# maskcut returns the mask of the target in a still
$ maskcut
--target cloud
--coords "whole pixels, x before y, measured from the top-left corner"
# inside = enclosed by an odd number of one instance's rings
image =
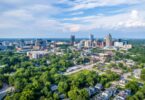
[[[27,31],[33,33],[43,32],[50,33],[77,33],[81,32],[83,33],[91,31],[102,30],[107,30],[105,29],[113,30],[132,29],[136,28],[140,29],[145,27],[145,11],[143,11],[144,7],[145,1],[143,0],[89,0],[41,0],[43,1],[35,0],[4,0],[0,0],[0,6],[2,5],[3,10],[2,8],[0,11],[1,16],[0,17],[0,33],[4,33],[3,32],[7,33],[12,32],[23,33],[27,33]],[[138,4],[142,4],[142,8],[140,5]],[[126,6],[121,6],[121,5],[125,5]],[[114,7],[114,6],[118,8],[114,8]],[[105,7],[107,7],[107,11],[106,9]]]
[[[70,15],[74,16],[75,15],[81,15],[85,13],[82,11],[78,11],[80,12],[73,12],[72,14],[72,11]]]
[[[87,21],[87,20],[96,18],[98,16],[93,15],[92,16],[88,16],[78,17],[66,18],[62,19],[68,21],[77,21],[81,22],[82,21]]]
[[[71,2],[71,6],[73,6],[69,9],[68,10],[70,11],[81,10],[93,8],[100,7],[109,6],[113,6],[127,4],[129,5],[141,3],[143,2],[143,0],[137,1],[139,0],[74,0],[73,2],[69,1]],[[70,2],[69,4],[67,0],[67,3],[66,0],[64,2],[65,4],[65,2],[70,5]]]
[[[75,24],[71,24],[73,25],[68,25],[70,26],[66,27],[69,31],[70,32],[79,32],[81,30],[80,27],[81,29],[80,25]]]
[[[9,4],[22,3],[26,1],[14,0],[0,0],[0,3],[5,3]]]
[[[20,19],[33,19],[33,18],[32,14],[28,11],[26,10],[21,9],[17,10],[13,10],[9,11],[3,13],[2,16],[7,17],[9,18],[7,19],[17,18],[17,20]]]
[[[137,10],[132,10],[132,11],[125,13],[123,13],[115,15],[109,16],[101,15],[81,17],[77,17],[65,19],[63,20],[68,20],[74,22],[79,22],[79,24],[74,25],[71,27],[78,30],[76,31],[85,31],[97,29],[117,29],[126,28],[141,27],[145,27],[145,19],[143,15],[145,14],[145,12],[140,12]]]
[[[44,15],[48,12],[47,16],[48,15],[50,15],[48,16],[58,14],[64,11],[60,8],[54,6],[50,4],[33,4],[35,5],[25,6],[24,9],[25,9],[32,12],[33,13],[43,13]]]
[[[130,27],[128,28],[133,27],[145,27],[145,19],[141,16],[140,15],[138,11],[136,10],[132,10],[130,14],[130,18],[129,16],[128,20],[122,21],[119,22],[117,26]]]

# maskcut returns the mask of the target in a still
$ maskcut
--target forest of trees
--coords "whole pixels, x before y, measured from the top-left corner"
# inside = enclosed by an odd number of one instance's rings
[[[115,73],[109,72],[107,74],[99,75],[95,72],[93,71],[89,71],[85,70],[76,74],[68,76],[63,75],[63,72],[65,72],[67,68],[73,66],[74,64],[73,60],[72,59],[76,58],[75,60],[77,64],[82,64],[84,63],[84,59],[89,60],[88,58],[83,58],[81,61],[78,52],[74,53],[73,52],[64,54],[63,56],[57,56],[53,54],[40,59],[31,60],[24,54],[20,54],[9,52],[2,52],[4,53],[0,53],[0,65],[4,65],[5,66],[0,68],[0,88],[2,88],[2,83],[6,83],[15,88],[15,92],[11,93],[8,94],[5,98],[5,100],[40,100],[58,100],[60,95],[63,94],[66,98],[70,98],[73,100],[86,100],[89,98],[89,94],[85,88],[90,87],[88,86],[93,86],[98,83],[102,83],[105,86],[107,83],[118,79],[119,77],[120,76]],[[54,85],[54,84],[58,86],[58,87],[57,91],[51,91],[51,86]],[[47,61],[51,61],[48,65]]]

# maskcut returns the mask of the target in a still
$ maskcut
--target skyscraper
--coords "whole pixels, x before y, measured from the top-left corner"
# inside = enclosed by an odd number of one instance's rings
[[[90,38],[91,42],[94,41],[94,35],[92,34],[90,34]]]
[[[107,46],[112,46],[112,38],[111,34],[108,34],[105,39],[106,45]]]
[[[94,35],[92,34],[91,33],[89,39],[91,44],[90,44],[92,48],[94,40]]]
[[[25,41],[23,39],[19,41],[19,46],[22,47],[25,45]]]
[[[71,45],[74,45],[75,41],[75,35],[71,35]]]
[[[35,46],[41,46],[43,42],[41,39],[37,39],[35,42]]]

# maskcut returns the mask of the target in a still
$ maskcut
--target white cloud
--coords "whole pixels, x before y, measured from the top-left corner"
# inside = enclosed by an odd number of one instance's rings
[[[145,27],[145,19],[141,16],[137,10],[132,10],[128,19],[123,21],[120,21],[117,26],[131,27]]]
[[[20,23],[12,20],[4,20],[4,18],[2,19],[0,19],[0,27],[1,31],[3,28],[4,30],[7,29],[18,28],[22,27],[18,24]]]
[[[85,31],[97,29],[117,29],[126,28],[141,27],[145,27],[145,20],[144,16],[145,12],[140,12],[136,10],[131,10],[133,11],[125,13],[109,16],[101,15],[91,16],[81,17],[77,17],[65,19],[66,20],[72,21],[79,22],[79,24],[74,25],[71,27],[78,30],[76,31]]]
[[[89,31],[97,29],[119,29],[124,28],[141,27],[145,27],[145,19],[143,15],[145,14],[145,12],[140,12],[137,10],[132,10],[131,12],[125,13],[109,16],[101,15],[97,15],[82,17],[67,18],[63,20],[49,18],[41,17],[40,16],[39,20],[36,18],[31,19],[31,16],[28,16],[26,12],[25,11],[19,11],[6,13],[3,15],[18,17],[18,18],[22,16],[24,17],[24,16],[29,18],[34,21],[33,22],[33,23],[28,24],[23,22],[24,21],[15,20],[11,18],[8,21],[5,16],[5,19],[4,17],[1,25],[0,23],[0,28],[3,28],[7,26],[9,28],[28,28],[30,27],[35,30],[42,30],[54,32],[76,32],[85,31]],[[70,23],[66,22],[68,21],[72,21]],[[75,22],[78,22],[78,24],[73,23]],[[1,17],[0,17],[1,20],[3,18]],[[9,24],[9,22],[11,23],[13,24]],[[25,14],[23,13],[25,12]]]
[[[33,4],[35,5],[26,6],[22,9],[25,9],[32,12],[33,13],[43,13],[45,15],[47,12],[48,14],[46,15],[53,15],[58,14],[62,12],[63,12],[63,10],[50,4]]]
[[[81,29],[80,25],[74,24],[68,26],[65,28],[67,28],[69,32],[79,32]]]
[[[71,6],[73,6],[69,9],[67,10],[69,11],[73,11],[83,9],[88,9],[97,7],[110,6],[119,5],[124,4],[128,4],[128,5],[132,4],[136,4],[144,2],[144,0],[139,0],[141,1],[137,0],[73,0],[75,1],[71,2]],[[68,1],[65,3],[69,4]],[[63,1],[65,2],[67,0]]]
[[[72,14],[72,11],[70,15],[81,15],[85,13],[82,11],[78,11],[80,12],[73,12]]]
[[[60,28],[61,27],[62,29],[62,23],[56,20],[48,18],[48,19],[41,18],[40,20],[36,20],[35,25],[38,27],[43,29],[48,28],[53,29]]]
[[[141,27],[145,27],[145,11],[133,10],[131,9],[134,7],[128,8],[128,10],[126,11],[121,9],[118,10],[122,10],[114,14],[110,15],[107,14],[105,15],[101,13],[96,15],[92,13],[91,9],[89,8],[101,7],[117,5],[126,4],[126,5],[137,4],[141,3],[145,0],[92,0],[71,0],[73,1],[67,0],[59,0],[57,3],[57,0],[50,1],[50,0],[46,1],[46,0],[41,1],[44,3],[38,3],[38,0],[35,1],[33,0],[29,3],[29,0],[23,1],[25,0],[19,1],[21,0],[0,0],[0,3],[4,3],[13,4],[11,5],[16,7],[14,7],[5,9],[1,11],[0,22],[0,29],[2,29],[8,32],[10,32],[6,30],[16,29],[15,30],[19,29],[21,33],[24,30],[31,30],[31,32],[39,32],[43,31],[50,32],[59,33],[66,32],[64,33],[75,32],[80,32],[105,29],[117,29],[130,28]],[[60,6],[52,5],[55,4],[61,4],[59,3],[66,4],[67,4],[68,8],[66,9]],[[83,11],[85,9],[89,9],[91,10],[87,12]],[[77,17],[72,17],[72,16],[76,16]],[[129,9],[130,11],[129,13],[128,11]],[[136,7],[139,8],[139,6]],[[66,18],[63,17],[66,16]],[[65,12],[64,14],[62,13]]]
[[[14,10],[8,11],[3,13],[2,16],[7,17],[9,18],[7,19],[17,18],[17,20],[20,19],[33,19],[33,18],[32,14],[28,11],[21,9],[17,9],[19,10]]]
[[[5,3],[9,4],[22,3],[26,1],[14,0],[0,0],[0,3]]]
[[[90,16],[80,17],[66,18],[65,18],[62,20],[69,21],[77,21],[81,22],[82,21],[87,21],[85,20],[96,18],[95,14],[94,16]]]

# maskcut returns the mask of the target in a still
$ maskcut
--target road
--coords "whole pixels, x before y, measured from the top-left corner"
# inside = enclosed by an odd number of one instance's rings
[[[92,67],[97,64],[91,64],[89,65],[79,65],[82,67],[79,69],[77,69],[73,71],[69,72],[65,72],[64,75],[70,75],[74,73],[79,72],[79,71],[87,69],[88,70],[92,70]],[[74,67],[75,67],[75,66],[74,65]]]
[[[4,88],[0,89],[0,100],[2,100],[2,98],[8,93],[6,92],[10,92],[14,90],[14,87],[10,87],[5,83],[3,83],[3,87]]]

